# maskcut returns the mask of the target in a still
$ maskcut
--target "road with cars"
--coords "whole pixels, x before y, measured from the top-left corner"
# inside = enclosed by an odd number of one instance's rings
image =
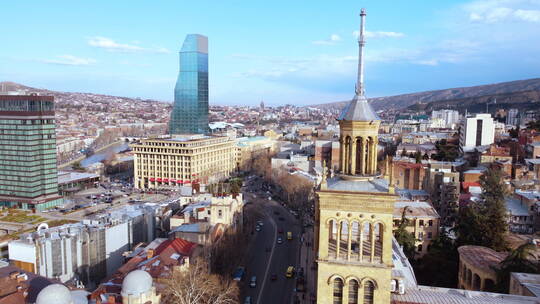
[[[246,270],[241,284],[244,303],[249,302],[256,304],[295,303],[295,299],[298,293],[295,292],[296,282],[300,271],[297,266],[299,261],[300,247],[300,235],[301,229],[299,221],[284,207],[274,200],[269,198],[270,194],[261,189],[259,182],[255,180],[247,180],[243,198],[249,202],[248,208],[257,208],[262,213],[258,219],[259,223],[252,227],[254,235],[251,242],[243,265]],[[294,272],[291,278],[286,277],[286,271],[289,266],[294,266]],[[287,238],[287,232],[291,232],[292,239]],[[250,283],[255,276],[255,284]]]

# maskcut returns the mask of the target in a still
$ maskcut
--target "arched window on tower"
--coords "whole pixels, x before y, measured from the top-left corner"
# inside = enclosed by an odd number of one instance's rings
[[[328,245],[328,256],[331,258],[336,258],[337,246],[337,224],[335,220],[330,220],[329,223],[328,227],[329,225],[328,238],[329,236]]]
[[[364,284],[364,291],[363,304],[373,304],[374,302],[374,293],[375,287],[373,282],[368,280]]]
[[[340,241],[339,258],[343,259],[347,259],[348,249],[349,228],[349,226],[348,222],[344,220],[344,221],[341,222],[340,237]]]
[[[374,262],[378,262],[382,263],[382,256],[383,236],[383,227],[382,223],[377,223],[379,224],[375,224],[374,234],[375,240],[375,245]]]
[[[371,254],[371,234],[372,236],[371,229],[371,225],[368,221],[363,224],[362,235],[363,240],[362,243],[362,261],[365,262],[370,262]]]
[[[335,278],[333,284],[333,304],[341,304],[343,303],[342,298],[343,300],[343,283],[342,279],[338,278]]]
[[[358,297],[359,283],[355,280],[354,279],[349,282],[348,303],[349,304],[358,304]]]
[[[351,259],[356,260],[358,260],[359,256],[360,244],[360,227],[358,222],[354,220],[351,224]]]

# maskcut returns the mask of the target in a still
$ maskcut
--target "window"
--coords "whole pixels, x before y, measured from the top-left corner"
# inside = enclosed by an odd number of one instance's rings
[[[374,282],[368,281],[364,284],[364,297],[363,304],[373,304],[374,302],[374,291],[375,287],[373,283]]]
[[[424,220],[419,220],[419,226],[423,226],[424,224]]]
[[[218,218],[222,218],[222,214],[223,216],[222,211],[222,210],[218,210]]]
[[[423,239],[423,232],[419,232],[418,235],[418,239],[422,241]]]
[[[351,304],[357,304],[358,302],[358,293],[359,285],[357,281],[355,280],[351,280],[349,284],[349,298],[348,303]]]
[[[430,227],[433,226],[433,220],[429,220],[428,223],[428,224]]]
[[[430,239],[432,239],[432,232],[428,232],[427,234],[427,238]]]
[[[336,278],[335,280],[334,278],[333,295],[333,304],[342,304],[343,286],[343,282],[340,278]]]
[[[422,252],[422,248],[423,250],[421,243],[419,246],[418,244],[417,250],[418,252]]]

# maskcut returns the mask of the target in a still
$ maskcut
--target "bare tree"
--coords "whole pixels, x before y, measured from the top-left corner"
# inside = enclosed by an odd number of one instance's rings
[[[225,279],[221,276],[209,273],[207,264],[201,259],[196,259],[189,267],[187,271],[175,271],[170,278],[163,280],[165,287],[163,294],[163,303],[170,304],[234,304],[239,302],[239,289],[236,282],[231,279]]]

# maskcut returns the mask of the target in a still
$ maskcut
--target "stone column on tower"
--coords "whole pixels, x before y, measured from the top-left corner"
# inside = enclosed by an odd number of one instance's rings
[[[351,146],[351,170],[350,174],[353,175],[357,174],[356,173],[356,138],[354,138],[350,141],[352,141]]]

